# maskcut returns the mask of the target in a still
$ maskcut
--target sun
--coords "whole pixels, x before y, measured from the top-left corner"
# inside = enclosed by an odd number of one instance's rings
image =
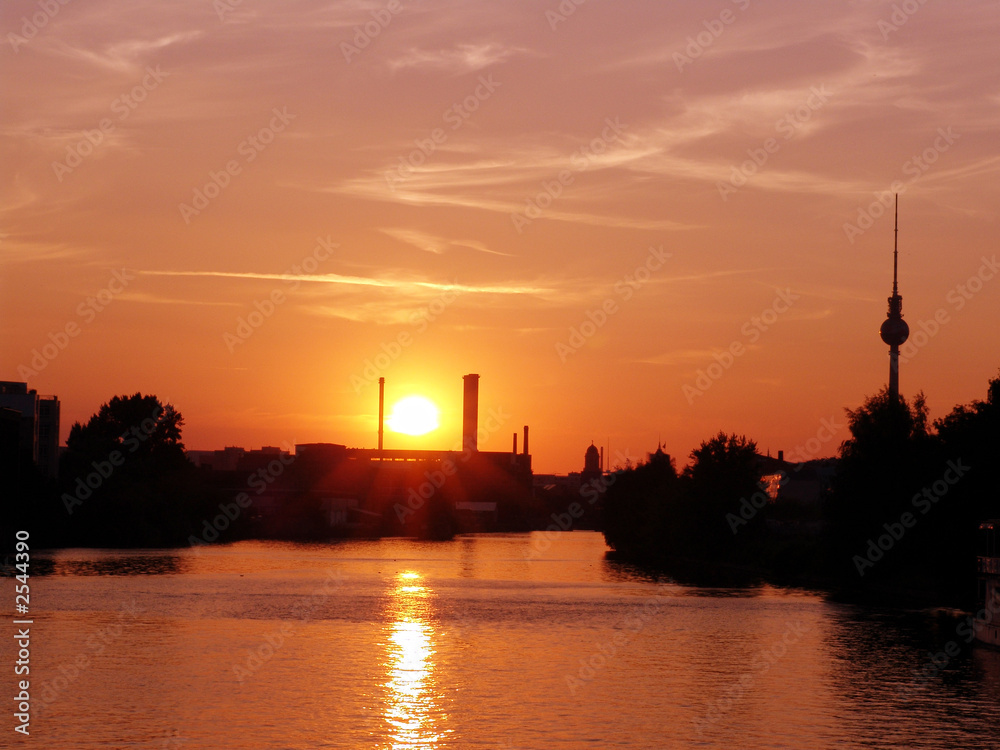
[[[437,407],[427,398],[420,396],[409,396],[395,403],[386,421],[388,428],[395,432],[415,436],[426,434],[438,428],[439,424],[439,413]]]

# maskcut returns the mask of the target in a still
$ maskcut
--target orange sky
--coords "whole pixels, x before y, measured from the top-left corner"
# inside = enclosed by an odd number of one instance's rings
[[[63,434],[114,395],[142,391],[171,401],[185,416],[184,440],[189,449],[320,441],[375,446],[377,385],[364,379],[386,376],[388,402],[418,392],[440,404],[442,427],[420,440],[387,434],[386,447],[450,447],[460,438],[462,374],[481,374],[481,420],[493,409],[497,431],[482,448],[508,450],[512,433],[529,423],[535,471],[577,471],[591,439],[639,457],[660,439],[683,460],[694,446],[720,429],[748,434],[765,449],[832,455],[846,432],[842,413],[885,383],[889,361],[877,334],[891,286],[892,218],[875,201],[878,193],[900,189],[900,292],[912,332],[937,315],[942,322],[901,368],[901,392],[926,391],[933,417],[984,393],[1000,362],[1000,280],[989,264],[997,251],[1000,24],[996,3],[780,2],[525,2],[193,0],[170,2],[17,2],[3,5],[2,187],[0,379],[20,380],[63,401]]]

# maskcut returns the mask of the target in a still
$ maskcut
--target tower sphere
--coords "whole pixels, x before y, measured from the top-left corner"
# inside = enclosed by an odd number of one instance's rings
[[[880,335],[883,342],[891,346],[900,346],[908,339],[909,333],[909,328],[907,324],[903,319],[891,317],[882,322],[880,329]]]

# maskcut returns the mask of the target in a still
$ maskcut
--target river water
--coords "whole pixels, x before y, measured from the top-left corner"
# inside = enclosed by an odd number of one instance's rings
[[[0,747],[245,749],[382,748],[828,748],[999,748],[1000,739],[1000,653],[966,645],[961,619],[947,613],[837,604],[816,593],[764,586],[739,589],[699,588],[651,578],[605,558],[603,538],[589,531],[558,534],[474,535],[440,543],[393,539],[316,545],[252,542],[193,550],[112,551],[68,550],[33,557],[31,585],[31,737],[16,735],[9,705],[0,735]],[[9,636],[2,639],[3,687],[13,697],[15,651]],[[3,580],[4,598],[13,602],[12,580]]]

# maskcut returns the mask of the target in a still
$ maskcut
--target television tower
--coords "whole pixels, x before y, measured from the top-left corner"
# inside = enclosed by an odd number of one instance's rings
[[[908,339],[909,329],[907,324],[902,318],[902,298],[898,292],[898,194],[896,194],[893,266],[893,285],[892,294],[888,299],[888,313],[887,318],[880,327],[881,340],[890,346],[889,396],[892,403],[897,403],[899,396],[899,347]]]

